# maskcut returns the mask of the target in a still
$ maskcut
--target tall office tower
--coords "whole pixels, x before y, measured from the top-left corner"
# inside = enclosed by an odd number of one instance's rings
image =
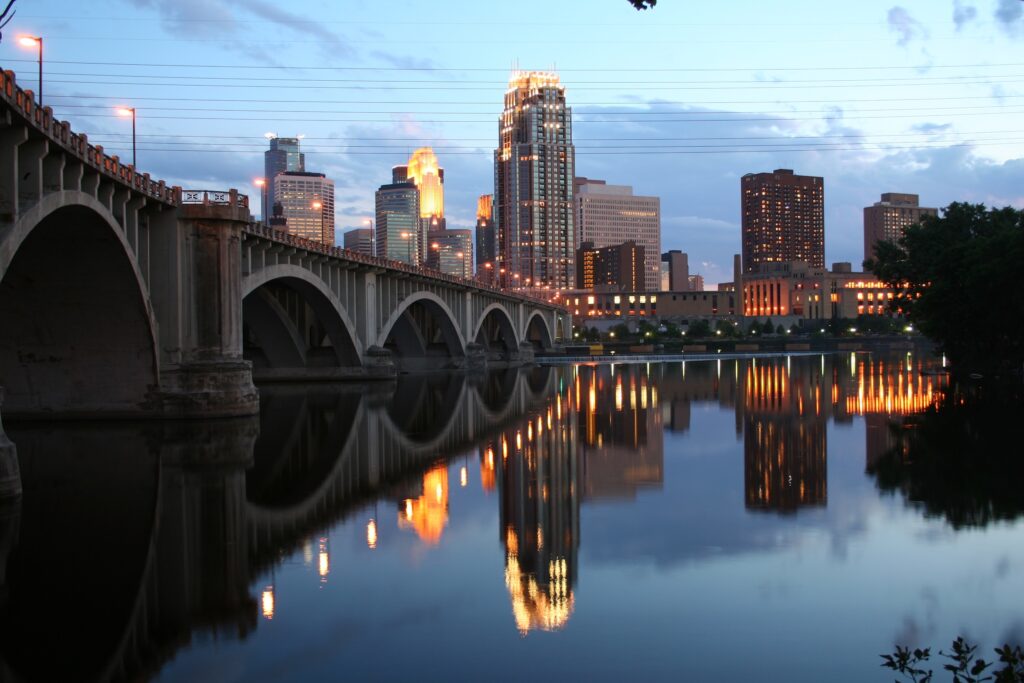
[[[440,167],[436,156],[431,147],[422,147],[413,152],[406,165],[392,167],[392,183],[412,182],[419,191],[420,198],[418,242],[421,253],[426,253],[427,233],[432,230],[443,230],[446,226],[444,214],[444,169]]]
[[[261,209],[261,217],[266,223],[272,214],[273,205],[276,197],[274,179],[278,174],[286,172],[305,172],[304,154],[300,152],[300,138],[280,138],[272,134],[268,134],[270,148],[264,154],[265,169],[264,174],[264,190]]]
[[[755,272],[762,263],[803,261],[817,268],[824,268],[824,183],[822,177],[795,175],[791,169],[778,169],[770,173],[746,174],[741,179],[742,232],[743,273]]]
[[[481,195],[478,200],[476,230],[476,262],[477,278],[489,282],[493,281],[494,265],[496,258],[496,248],[497,244],[496,233],[492,216],[493,195]]]
[[[361,253],[372,256],[374,255],[373,242],[373,230],[370,228],[356,228],[345,232],[343,236],[343,244],[345,249]]]
[[[591,242],[598,248],[633,241],[644,248],[643,282],[645,291],[657,291],[660,287],[660,198],[651,196],[634,196],[632,187],[621,185],[607,185],[605,181],[585,178],[574,179],[578,243]]]
[[[571,108],[566,106],[565,91],[556,74],[541,72],[514,72],[504,98],[504,110],[499,120],[499,146],[494,153],[495,172],[494,219],[498,232],[497,263],[500,284],[504,287],[561,290],[572,287],[574,276],[573,253],[576,246],[572,200],[572,182],[575,158],[572,140]]]
[[[874,257],[875,245],[881,241],[897,241],[902,235],[906,228],[921,221],[923,216],[938,216],[937,208],[919,207],[919,196],[915,194],[895,193],[883,193],[880,201],[869,207],[864,207],[864,261]]]
[[[454,229],[450,230],[433,230],[428,233],[427,266],[447,274],[467,278],[472,277],[472,232],[467,229]]]
[[[623,291],[630,292],[645,291],[643,266],[645,261],[644,254],[644,247],[632,241],[628,241],[621,244],[598,248],[586,241],[576,253],[576,288],[603,291]]]
[[[397,182],[381,186],[376,193],[375,199],[376,217],[376,256],[417,265],[421,263],[422,246],[419,238],[420,230],[419,213],[419,192],[413,182]]]
[[[678,250],[671,250],[661,255],[662,271],[663,275],[660,290],[676,292],[687,291],[691,289],[689,280],[688,255]]]
[[[277,174],[274,185],[274,201],[281,204],[283,216],[286,220],[286,231],[291,234],[331,246],[335,245],[334,232],[335,219],[334,182],[321,173],[290,171]]]

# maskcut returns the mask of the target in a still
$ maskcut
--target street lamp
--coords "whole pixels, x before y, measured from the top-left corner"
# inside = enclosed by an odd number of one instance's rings
[[[136,159],[136,109],[133,107],[122,107],[117,109],[117,113],[122,116],[130,116],[132,121],[132,140],[133,162],[132,164],[133,168],[137,168]]]
[[[19,38],[19,42],[22,46],[29,47],[37,47],[38,51],[38,103],[41,107],[43,103],[43,37],[26,35]]]
[[[407,263],[412,266],[411,255],[411,238],[412,236],[410,232],[404,231],[400,233],[400,237],[405,240],[407,240]]]
[[[319,211],[320,215],[320,240],[322,243],[326,243],[324,239],[324,226],[323,203],[318,200],[314,200],[311,205],[314,210]]]
[[[254,178],[253,184],[260,189],[261,197],[261,211],[263,223],[269,225],[269,220],[267,208],[267,178]]]

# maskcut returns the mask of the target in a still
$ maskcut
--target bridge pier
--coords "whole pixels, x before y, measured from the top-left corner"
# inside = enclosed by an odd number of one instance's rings
[[[22,491],[19,465],[16,448],[4,432],[2,421],[2,413],[0,413],[0,507],[6,500],[19,497]],[[0,409],[2,409],[4,394],[3,387],[0,387]]]
[[[241,232],[251,221],[245,199],[235,191],[216,193],[178,191],[180,201],[175,229],[164,235],[164,258],[153,289],[154,306],[160,322],[164,361],[161,373],[161,411],[168,417],[224,417],[258,414],[258,392],[253,384],[251,363],[242,357]]]

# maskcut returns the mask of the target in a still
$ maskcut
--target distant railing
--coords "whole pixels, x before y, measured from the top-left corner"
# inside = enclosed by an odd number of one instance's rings
[[[368,255],[357,251],[331,246],[270,228],[260,223],[251,223],[246,229],[249,233],[263,237],[275,242],[286,244],[309,251],[368,265],[408,274],[426,277],[483,292],[491,293],[518,300],[540,304],[548,307],[565,310],[565,307],[555,301],[516,292],[512,292],[488,285],[477,280],[455,276],[432,269],[411,265],[407,263]]]
[[[39,107],[33,93],[18,87],[14,71],[0,70],[0,99],[49,139],[99,172],[120,182],[143,194],[168,204],[175,204],[173,188],[167,186],[165,182],[152,180],[149,174],[139,174],[133,166],[122,164],[117,156],[109,156],[105,154],[102,146],[89,144],[86,134],[77,134],[72,131],[68,122],[54,119],[52,110],[49,106]]]

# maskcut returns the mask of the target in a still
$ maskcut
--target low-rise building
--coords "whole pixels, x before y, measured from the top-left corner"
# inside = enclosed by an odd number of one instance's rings
[[[743,314],[748,317],[796,318],[810,320],[827,320],[835,318],[855,318],[861,315],[883,315],[891,313],[887,304],[897,296],[894,291],[872,274],[854,271],[848,262],[834,263],[831,271],[812,267],[804,262],[762,264],[757,272],[745,274],[743,278]]]

